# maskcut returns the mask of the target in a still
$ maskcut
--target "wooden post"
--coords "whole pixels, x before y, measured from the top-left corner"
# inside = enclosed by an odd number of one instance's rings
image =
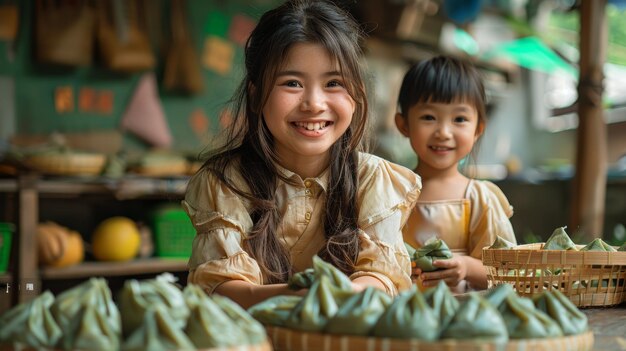
[[[603,86],[603,68],[606,56],[607,37],[606,8],[607,0],[582,0],[580,15],[580,73],[578,89],[578,107],[579,123],[577,139],[576,160],[576,171],[573,184],[572,220],[570,227],[572,232],[581,232],[585,241],[593,238],[602,237],[606,188],[607,160],[607,131],[602,104]]]
[[[17,302],[22,303],[30,300],[39,294],[41,287],[37,264],[37,251],[36,232],[39,219],[38,203],[38,193],[37,186],[38,176],[34,174],[25,174],[19,176],[18,182],[19,202],[19,226],[17,278],[15,281],[16,286],[13,287],[17,293]]]

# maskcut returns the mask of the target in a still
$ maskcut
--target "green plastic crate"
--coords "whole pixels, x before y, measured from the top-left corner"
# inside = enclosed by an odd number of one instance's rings
[[[192,243],[196,232],[189,218],[182,208],[173,206],[157,209],[153,215],[153,224],[155,243],[155,255],[159,257],[176,258],[189,258],[192,250]]]
[[[0,273],[3,273],[7,271],[9,261],[9,257],[11,252],[11,244],[12,234],[14,231],[14,225],[10,223],[6,223],[0,222]]]

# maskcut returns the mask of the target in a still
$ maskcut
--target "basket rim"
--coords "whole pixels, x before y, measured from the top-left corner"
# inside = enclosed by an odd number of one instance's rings
[[[487,247],[483,247],[483,251],[482,261],[485,266],[499,266],[505,263],[515,263],[519,264],[572,265],[588,266],[592,265],[615,266],[626,266],[626,251],[609,252],[603,251],[584,251],[562,250],[545,250],[541,249],[544,243],[535,243],[531,244],[525,244],[512,248],[494,249]],[[577,247],[584,247],[584,245],[577,245]]]
[[[478,339],[471,340],[451,339],[444,339],[432,342],[423,341],[416,339],[381,338],[369,336],[338,335],[316,332],[306,332],[282,327],[265,325],[266,330],[275,350],[293,350],[300,349],[307,345],[311,351],[321,344],[325,346],[321,350],[351,351],[364,348],[370,350],[407,351],[432,349],[444,349],[483,350],[490,349],[507,350],[530,350],[537,347],[544,349],[548,346],[556,350],[591,350],[594,340],[593,332],[589,330],[581,334],[552,338],[520,339],[510,339],[506,342],[500,341],[489,341]]]

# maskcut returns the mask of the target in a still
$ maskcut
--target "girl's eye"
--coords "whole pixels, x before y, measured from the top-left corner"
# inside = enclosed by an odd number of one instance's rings
[[[469,121],[467,120],[469,119],[464,116],[457,116],[456,118],[455,116],[454,122],[457,123],[463,123]]]
[[[285,86],[290,87],[296,88],[298,87],[302,87],[302,86],[299,81],[293,80],[289,80],[284,83]]]
[[[430,121],[434,121],[435,119],[436,118],[432,115],[424,115],[420,117],[421,120]]]
[[[327,83],[328,88],[329,87],[343,87],[343,83],[337,80],[333,80]]]

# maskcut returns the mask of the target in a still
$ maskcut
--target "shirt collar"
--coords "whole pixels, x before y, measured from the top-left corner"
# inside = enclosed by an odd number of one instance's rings
[[[325,192],[327,191],[328,185],[329,172],[329,168],[326,168],[318,177],[302,179],[299,175],[283,167],[276,163],[274,163],[274,167],[275,166],[279,174],[286,178],[294,181],[303,187],[305,187],[305,183],[307,180],[318,184],[321,189]]]

